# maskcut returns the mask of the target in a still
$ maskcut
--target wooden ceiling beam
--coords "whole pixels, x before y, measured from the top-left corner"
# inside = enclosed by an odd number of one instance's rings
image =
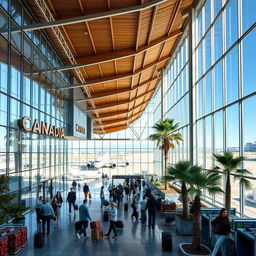
[[[127,125],[124,125],[120,126],[116,126],[104,129],[104,134],[113,132],[126,129],[130,126]],[[95,134],[101,134],[103,133],[99,131],[101,130],[96,129],[98,130],[94,131]]]
[[[109,114],[105,114],[98,117],[93,117],[90,119],[95,120],[100,120],[108,118],[119,115],[126,114],[127,112],[127,110],[122,110],[124,111],[119,111],[113,112]],[[146,104],[151,101],[149,100],[146,101],[134,107],[133,109],[129,110],[129,112],[133,111],[133,110],[138,108],[145,104]]]
[[[118,124],[116,123],[124,122],[128,119],[125,118],[120,118],[122,119],[116,119],[109,121],[102,122],[102,124],[94,124],[93,127],[99,127],[107,125]]]
[[[174,38],[183,33],[183,29],[178,29],[169,35],[153,41],[149,44],[138,48],[137,50],[132,49],[128,49],[117,51],[104,53],[95,55],[87,56],[76,58],[76,60],[77,64],[73,65],[69,65],[58,67],[55,68],[54,71],[59,71],[70,70],[75,68],[84,67],[95,65],[117,60],[135,56],[140,54],[164,42]],[[40,72],[46,72],[49,70],[44,70]]]
[[[132,88],[122,89],[111,91],[106,92],[102,93],[93,94],[92,97],[84,99],[79,99],[75,101],[79,102],[83,102],[87,101],[96,100],[98,99],[107,97],[121,94],[126,93],[128,93],[132,91],[142,87],[149,84],[151,82],[159,79],[160,77],[161,76],[157,76],[152,79],[146,81]]]
[[[151,22],[148,35],[147,44],[149,45],[151,41],[152,34],[155,22],[156,14],[157,14],[158,6],[155,6],[153,10],[153,13],[151,18]]]
[[[137,75],[157,65],[170,59],[170,56],[166,56],[157,61],[151,63],[147,65],[143,68],[138,70],[134,73],[126,73],[113,76],[110,76],[102,78],[87,80],[87,82],[85,83],[78,84],[72,85],[68,87],[62,88],[60,88],[60,90],[73,89],[90,86],[107,82],[115,81],[119,79],[121,79],[128,78],[132,76]]]
[[[92,112],[101,110],[105,110],[107,108],[115,107],[123,105],[128,104],[131,102],[133,102],[155,91],[155,89],[153,89],[136,97],[130,101],[129,99],[127,100],[122,101],[113,103],[104,104],[96,106],[96,108],[93,108],[84,110],[84,112]]]
[[[57,20],[49,22],[45,22],[28,25],[22,27],[23,31],[31,31],[38,30],[55,27],[69,25],[85,22],[112,17],[142,11],[155,6],[163,3],[167,1],[168,0],[152,0],[144,4],[131,6],[119,9],[92,14],[79,16],[77,17],[70,18]]]

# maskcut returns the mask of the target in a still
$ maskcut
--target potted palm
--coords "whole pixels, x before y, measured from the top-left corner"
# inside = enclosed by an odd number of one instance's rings
[[[162,150],[164,153],[164,165],[165,175],[166,177],[168,158],[168,156],[170,148],[174,149],[174,143],[175,141],[178,145],[183,139],[181,133],[175,131],[179,128],[179,124],[175,123],[174,124],[174,119],[166,119],[160,121],[153,126],[154,131],[156,132],[153,134],[148,138],[154,141],[157,141],[157,145],[161,151]],[[165,191],[167,188],[167,181],[165,181]]]
[[[10,194],[9,191],[10,191],[9,186],[9,177],[5,175],[0,175],[0,225],[8,221],[9,216],[9,212],[7,209],[11,202],[16,196],[15,194]]]
[[[26,207],[20,204],[11,204],[8,208],[9,214],[11,218],[13,218],[12,222],[15,224],[25,224],[25,218],[24,213],[31,208],[27,207]]]
[[[250,189],[251,188],[251,184],[249,180],[244,177],[244,175],[248,175],[252,173],[251,172],[245,169],[239,169],[239,167],[245,159],[245,158],[241,156],[235,158],[232,152],[224,152],[222,156],[222,154],[213,154],[217,162],[218,163],[222,166],[222,170],[225,176],[226,176],[225,193],[225,209],[226,207],[228,213],[230,212],[231,204],[231,188],[230,175],[233,174],[234,176],[234,180],[238,180],[240,184],[242,184],[246,189]],[[217,170],[221,169],[218,165],[213,169],[219,171]]]
[[[167,180],[171,180],[179,182],[181,185],[181,194],[183,207],[182,214],[176,214],[175,218],[175,222],[176,228],[179,233],[183,235],[192,235],[192,229],[193,225],[192,216],[189,212],[188,205],[188,191],[187,187],[186,178],[191,168],[191,163],[188,161],[180,161],[173,166],[168,168],[167,173],[169,174],[164,178]]]
[[[215,194],[224,192],[221,188],[221,177],[218,173],[209,171],[205,171],[199,166],[195,165],[190,168],[190,170],[185,177],[185,180],[189,185],[188,193],[194,196],[194,203],[193,222],[193,226],[192,243],[183,243],[179,244],[179,248],[181,255],[187,255],[185,256],[191,255],[195,256],[200,255],[211,255],[211,251],[205,246],[201,244],[200,220],[201,210],[201,196],[204,190],[210,194]]]

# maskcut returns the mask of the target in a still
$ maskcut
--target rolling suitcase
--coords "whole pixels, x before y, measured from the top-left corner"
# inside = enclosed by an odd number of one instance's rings
[[[103,230],[100,228],[94,228],[96,229],[92,229],[91,232],[92,241],[97,241],[101,239],[102,237],[103,239]]]
[[[75,221],[75,230],[78,231],[82,230],[82,222],[81,221],[77,221],[76,223]]]
[[[119,221],[116,221],[115,227],[118,228],[122,229],[124,226],[123,222],[121,220],[117,220]]]
[[[162,232],[162,247],[164,250],[165,251],[172,251],[172,236],[170,232]]]
[[[101,228],[101,223],[98,219],[97,221],[90,222],[90,228],[92,229]]]
[[[128,203],[126,203],[128,202],[124,203],[124,211],[128,211]]]
[[[108,211],[104,211],[103,217],[103,221],[106,222],[110,219],[109,218]]]
[[[41,232],[39,232],[35,234],[34,237],[34,247],[39,248],[43,247],[44,242],[44,238]]]

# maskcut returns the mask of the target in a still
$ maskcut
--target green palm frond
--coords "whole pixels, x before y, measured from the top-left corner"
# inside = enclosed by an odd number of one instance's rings
[[[222,165],[224,173],[225,172],[231,172],[238,168],[241,163],[245,160],[245,158],[241,156],[237,157],[234,157],[233,153],[228,151],[221,154],[213,154],[217,162]]]

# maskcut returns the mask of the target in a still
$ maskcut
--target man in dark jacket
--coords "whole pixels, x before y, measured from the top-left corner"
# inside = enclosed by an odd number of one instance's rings
[[[153,195],[151,194],[150,194],[147,201],[145,211],[148,210],[149,221],[148,224],[149,228],[150,228],[151,225],[154,230],[155,224],[155,217],[157,209],[157,202]]]
[[[69,215],[71,215],[71,206],[72,204],[75,211],[75,209],[76,193],[72,187],[70,188],[70,192],[68,193],[67,200],[66,200],[69,204]]]
[[[89,187],[85,182],[85,185],[83,186],[83,190],[85,198],[86,200],[89,194],[89,190],[90,192]]]

